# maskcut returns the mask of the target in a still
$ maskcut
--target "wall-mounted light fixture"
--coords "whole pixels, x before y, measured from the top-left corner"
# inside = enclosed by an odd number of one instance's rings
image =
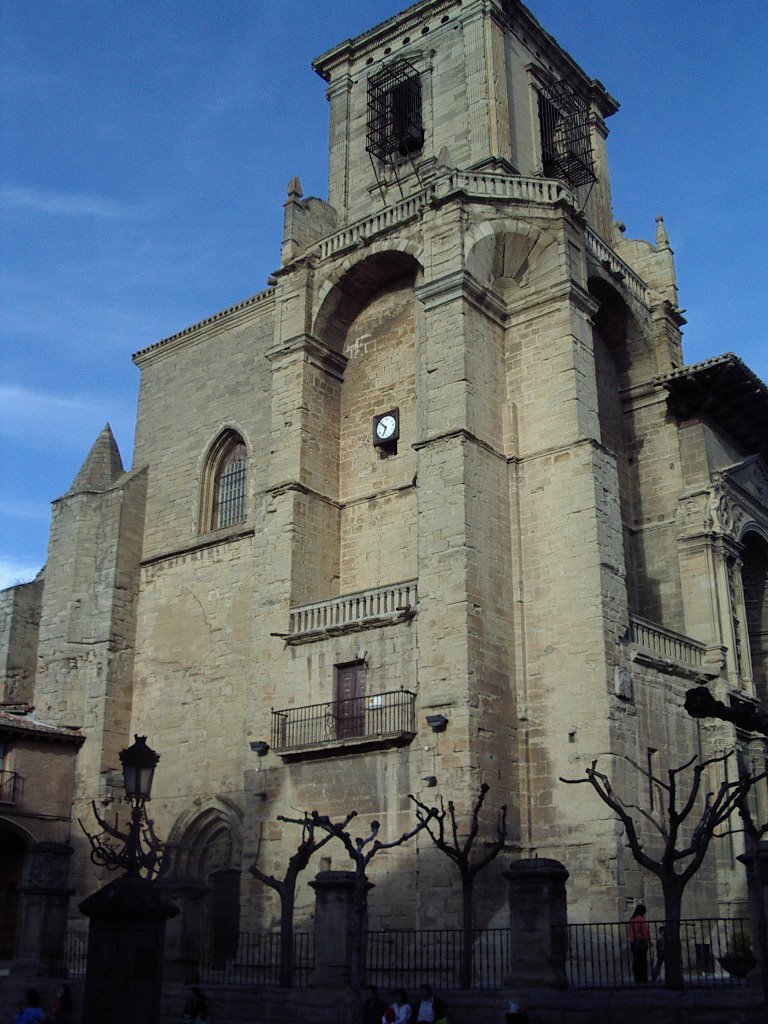
[[[444,731],[446,728],[449,720],[445,715],[438,713],[425,716],[427,723],[433,732],[438,733]]]
[[[260,757],[266,756],[269,750],[269,745],[265,740],[250,741],[250,749]]]
[[[437,786],[437,778],[434,776],[428,776],[421,779],[427,788],[433,788]]]

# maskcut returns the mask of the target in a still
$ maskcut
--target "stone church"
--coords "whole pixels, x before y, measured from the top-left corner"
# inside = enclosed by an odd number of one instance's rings
[[[132,468],[126,470],[108,427],[100,434],[68,492],[54,501],[48,561],[38,580],[1,594],[3,778],[21,774],[21,736],[61,752],[57,770],[75,779],[72,819],[59,808],[56,827],[38,805],[44,786],[26,784],[23,799],[0,802],[5,898],[43,842],[70,843],[71,919],[78,928],[77,900],[103,882],[74,819],[123,813],[118,754],[140,732],[161,755],[150,807],[156,830],[172,844],[172,874],[188,891],[189,927],[211,932],[225,950],[239,932],[271,928],[278,921],[275,900],[247,871],[250,863],[281,876],[298,834],[276,817],[313,809],[337,818],[356,808],[361,835],[376,818],[389,841],[414,825],[410,793],[430,805],[453,799],[465,821],[482,782],[490,786],[483,826],[491,835],[498,806],[508,804],[507,852],[481,879],[476,926],[499,921],[506,896],[497,876],[510,857],[555,857],[567,866],[570,920],[617,920],[640,898],[659,913],[656,882],[636,869],[617,824],[587,787],[567,787],[598,755],[627,801],[654,809],[647,781],[616,754],[659,770],[738,745],[746,757],[765,763],[764,740],[689,718],[682,706],[686,689],[704,682],[721,701],[768,700],[768,388],[732,353],[686,366],[672,249],[660,217],[653,242],[626,238],[612,211],[605,138],[618,102],[565,52],[518,0],[420,0],[403,13],[320,56],[314,64],[330,103],[328,200],[304,196],[298,177],[288,184],[280,264],[266,290],[134,354],[141,380]],[[423,833],[372,864],[370,914],[378,926],[454,927],[461,914],[453,870]],[[745,908],[739,835],[715,844],[683,907],[687,916],[737,913]],[[330,843],[303,877],[296,923],[311,914],[310,878],[323,867],[348,868],[343,848]]]

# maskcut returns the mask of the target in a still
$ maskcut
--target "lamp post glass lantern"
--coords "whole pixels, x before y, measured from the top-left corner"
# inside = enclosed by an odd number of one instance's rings
[[[133,745],[121,751],[119,755],[122,764],[125,790],[127,799],[141,804],[150,799],[154,770],[161,757],[146,744],[146,736],[135,735],[135,741]]]
[[[94,801],[92,804],[94,815],[102,831],[96,835],[90,834],[80,820],[80,825],[90,841],[92,862],[111,870],[122,869],[131,877],[142,876],[149,880],[159,878],[170,865],[163,845],[155,833],[152,820],[147,817],[145,805],[150,799],[154,770],[161,756],[147,745],[145,736],[136,735],[134,744],[118,753],[122,765],[126,799],[131,805],[130,819],[126,831],[120,831],[116,819],[114,825],[107,822],[99,815]]]

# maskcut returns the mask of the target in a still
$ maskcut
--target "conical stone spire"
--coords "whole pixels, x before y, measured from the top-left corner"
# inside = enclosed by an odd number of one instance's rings
[[[109,488],[124,471],[120,453],[108,422],[98,436],[67,493],[72,494],[90,491],[103,491]]]

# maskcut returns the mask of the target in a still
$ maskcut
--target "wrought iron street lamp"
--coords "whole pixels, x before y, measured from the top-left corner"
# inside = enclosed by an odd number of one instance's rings
[[[94,815],[102,831],[92,836],[78,818],[80,824],[91,845],[91,860],[96,864],[114,870],[122,868],[129,877],[144,877],[150,880],[160,877],[169,866],[164,846],[155,833],[152,820],[147,817],[145,805],[150,799],[154,770],[161,756],[147,745],[145,736],[136,735],[134,744],[118,753],[122,765],[126,799],[131,803],[131,815],[126,833],[118,829],[117,816],[113,826],[100,817],[94,801],[92,804]]]

